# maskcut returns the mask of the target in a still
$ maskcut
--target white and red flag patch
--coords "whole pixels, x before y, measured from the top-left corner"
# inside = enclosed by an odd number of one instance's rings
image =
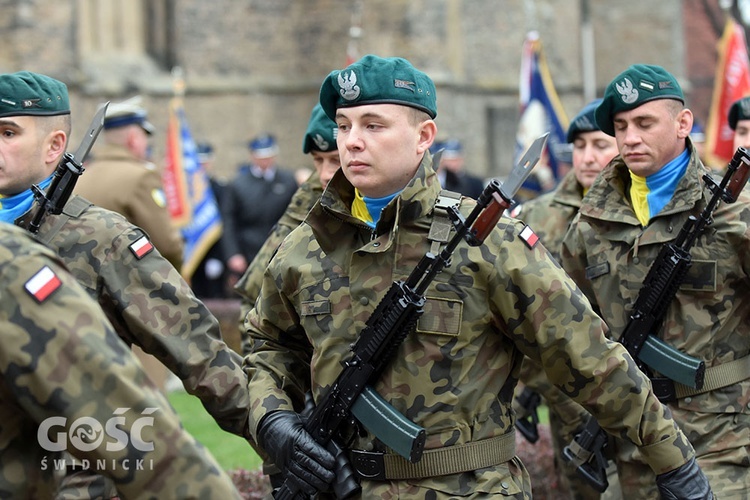
[[[130,250],[135,256],[139,260],[149,253],[154,249],[154,246],[146,236],[143,236],[137,240],[129,246]]]
[[[529,248],[533,248],[539,240],[539,238],[536,234],[531,228],[530,226],[526,225],[521,231],[519,235],[520,237]]]
[[[27,292],[39,303],[43,302],[55,291],[63,284],[60,279],[50,267],[45,266],[28,280],[24,285]]]

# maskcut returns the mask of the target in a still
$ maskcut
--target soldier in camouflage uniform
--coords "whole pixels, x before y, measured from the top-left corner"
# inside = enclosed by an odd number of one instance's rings
[[[419,463],[411,464],[388,450],[369,433],[344,433],[351,438],[342,443],[356,468],[366,450],[396,464],[397,475],[371,461],[373,469],[359,469],[363,498],[532,498],[528,473],[515,454],[514,421],[511,402],[524,354],[543,364],[548,377],[562,390],[596,415],[608,431],[636,444],[659,476],[659,485],[670,495],[709,498],[708,484],[694,460],[692,448],[622,346],[606,339],[605,327],[576,286],[520,221],[503,218],[479,248],[460,242],[447,269],[427,288],[425,310],[414,333],[407,337],[375,389],[401,413],[426,429],[426,452]],[[430,248],[441,243],[427,239],[434,219],[442,217],[435,205],[441,191],[428,150],[436,135],[436,94],[432,80],[404,59],[367,56],[343,70],[331,72],[321,87],[321,106],[338,125],[338,146],[342,167],[302,224],[285,239],[265,273],[260,295],[246,321],[254,350],[245,359],[252,401],[251,428],[260,445],[285,472],[290,485],[308,493],[328,488],[335,477],[334,457],[305,431],[299,414],[305,392],[311,390],[317,402],[341,371],[341,364],[365,323],[394,280],[404,279]],[[476,203],[465,197],[459,207],[465,217]],[[383,472],[385,480],[364,479]]]
[[[512,217],[519,218],[531,226],[555,259],[559,261],[563,238],[582,203],[582,199],[599,173],[617,153],[617,145],[614,139],[601,131],[595,122],[594,111],[602,99],[596,99],[584,107],[572,121],[567,132],[567,142],[573,145],[572,156],[572,170],[563,178],[557,189],[515,207],[511,213]],[[541,366],[527,357],[523,363],[520,380],[526,387],[542,395],[549,410],[550,429],[556,466],[560,474],[561,488],[573,499],[617,499],[622,497],[617,480],[615,464],[610,467],[609,486],[603,496],[579,476],[574,467],[563,458],[562,450],[571,440],[589,415],[581,406],[568,397],[548,380]],[[523,409],[517,407],[517,414],[522,415]]]
[[[589,191],[563,243],[562,265],[582,288],[617,339],[628,322],[632,306],[659,251],[666,243],[674,241],[689,216],[697,216],[711,197],[702,179],[705,170],[689,138],[693,115],[684,105],[684,96],[676,78],[660,66],[640,65],[631,66],[608,84],[602,104],[596,110],[596,121],[603,131],[617,139],[619,154],[602,172]],[[750,351],[750,209],[750,197],[745,189],[734,204],[720,204],[713,214],[713,220],[691,249],[692,265],[668,310],[661,330],[652,333],[674,348],[705,362],[706,374],[703,391],[695,391],[654,373],[660,379],[659,394],[695,448],[697,460],[719,498],[746,498],[750,487],[750,385],[748,363]],[[653,473],[646,464],[642,453],[627,442],[617,441],[617,462],[622,491],[639,499],[658,498]]]
[[[37,234],[38,239],[55,250],[91,297],[97,300],[120,337],[129,345],[138,345],[146,352],[152,354],[181,379],[187,391],[200,398],[207,410],[224,430],[248,438],[249,396],[247,392],[247,379],[241,367],[241,357],[223,342],[218,321],[194,294],[175,268],[161,255],[141,229],[129,223],[119,214],[94,206],[86,200],[77,196],[69,200],[61,214],[46,216]],[[6,177],[0,179],[0,193],[13,196],[4,199],[20,200],[9,206],[0,206],[0,217],[26,227],[34,212],[30,185],[37,183],[46,188],[65,148],[70,125],[67,89],[63,83],[43,75],[22,72],[0,75],[0,113],[7,136],[4,142],[27,154],[6,165]],[[22,101],[36,99],[42,103],[36,108],[22,109]],[[90,491],[106,486],[93,484]],[[66,478],[66,485],[77,484]],[[90,478],[80,481],[85,484]]]
[[[285,237],[302,222],[309,211],[320,196],[328,183],[340,166],[336,142],[337,125],[323,111],[318,103],[313,108],[303,140],[303,152],[312,156],[315,170],[307,180],[296,191],[288,207],[235,287],[235,291],[242,297],[240,313],[240,330],[242,338],[242,351],[245,355],[250,352],[251,342],[244,329],[244,319],[258,297],[263,275],[268,264]]]
[[[0,221],[0,336],[0,498],[52,498],[56,489],[55,474],[62,459],[59,449],[67,449],[79,463],[87,463],[112,479],[123,498],[183,499],[188,497],[224,499],[240,497],[230,480],[212,456],[182,428],[178,418],[164,397],[148,380],[134,356],[117,337],[101,310],[67,271],[56,253],[36,242],[26,231]],[[110,421],[117,422],[118,435],[105,425]],[[81,441],[80,435],[88,431],[90,439]]]

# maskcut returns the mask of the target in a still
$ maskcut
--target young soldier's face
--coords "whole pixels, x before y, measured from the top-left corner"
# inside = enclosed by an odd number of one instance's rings
[[[580,132],[575,138],[573,142],[572,163],[576,178],[581,185],[586,189],[590,188],[597,176],[604,168],[618,153],[616,139],[601,131]]]
[[[374,104],[361,106],[338,108],[336,118],[338,128],[337,143],[343,171],[348,180],[365,196],[376,198],[388,196],[403,189],[414,176],[424,154],[434,140],[436,129],[435,122],[429,119],[420,121],[415,119],[415,110],[406,106],[391,104]]]

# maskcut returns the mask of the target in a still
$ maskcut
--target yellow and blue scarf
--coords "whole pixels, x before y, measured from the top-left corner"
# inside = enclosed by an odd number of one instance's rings
[[[364,196],[355,187],[355,197],[351,207],[352,215],[366,223],[370,227],[374,229],[378,222],[382,211],[388,203],[400,193],[400,191],[382,198],[372,198]]]
[[[630,189],[631,200],[636,216],[644,228],[653,216],[657,215],[672,198],[679,182],[685,173],[690,159],[689,151],[685,149],[683,153],[668,163],[657,172],[645,178],[635,175],[631,170],[630,174],[632,182]]]

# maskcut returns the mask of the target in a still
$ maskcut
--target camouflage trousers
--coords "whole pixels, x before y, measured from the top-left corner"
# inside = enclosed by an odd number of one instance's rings
[[[674,418],[695,448],[698,463],[708,479],[716,498],[722,500],[746,500],[750,491],[750,414],[734,413],[707,413],[682,410],[670,405]],[[626,491],[631,498],[658,500],[660,498],[655,482],[655,475],[645,463],[632,445],[617,441],[617,463],[622,491]]]

